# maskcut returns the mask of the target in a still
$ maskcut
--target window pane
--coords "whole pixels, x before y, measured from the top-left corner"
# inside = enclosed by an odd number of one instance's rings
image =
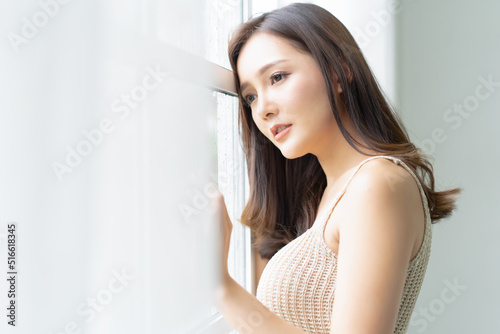
[[[230,69],[230,66],[227,54],[227,49],[229,37],[233,30],[241,21],[242,15],[243,1],[239,0],[206,0],[206,39],[208,43],[206,56],[208,60],[226,68]]]

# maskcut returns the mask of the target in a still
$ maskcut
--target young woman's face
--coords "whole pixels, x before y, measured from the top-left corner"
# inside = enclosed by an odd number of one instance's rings
[[[256,33],[247,42],[242,49],[237,62],[241,91],[243,97],[250,106],[252,113],[252,117],[259,130],[277,146],[285,157],[289,159],[297,158],[309,153],[317,155],[323,150],[331,148],[331,144],[337,140],[339,131],[331,109],[323,76],[312,56],[298,50],[285,39],[277,36],[265,33]],[[281,126],[278,130],[284,132],[276,134],[276,127],[279,123],[289,127],[283,131]]]

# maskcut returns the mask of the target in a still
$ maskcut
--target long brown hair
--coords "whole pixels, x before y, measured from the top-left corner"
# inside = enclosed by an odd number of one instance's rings
[[[275,145],[261,133],[252,119],[251,111],[242,98],[236,64],[241,50],[252,35],[257,32],[264,32],[286,39],[299,50],[307,52],[315,59],[324,77],[333,114],[341,132],[349,144],[360,153],[368,155],[358,149],[357,145],[403,160],[414,172],[419,179],[427,197],[433,223],[450,215],[455,208],[455,196],[462,190],[458,188],[442,191],[435,191],[433,168],[428,155],[411,143],[405,128],[383,94],[352,35],[338,19],[326,10],[314,4],[295,3],[253,18],[239,26],[231,38],[228,51],[239,97],[239,125],[248,168],[250,196],[241,216],[241,223],[251,228],[254,244],[262,257],[269,259],[281,248],[311,227],[315,220],[321,197],[326,187],[326,177],[316,157],[312,153],[296,159],[286,159]],[[343,103],[358,135],[369,145],[365,146],[354,139],[343,125],[336,103]],[[341,101],[335,93],[334,83],[337,79],[343,89]]]

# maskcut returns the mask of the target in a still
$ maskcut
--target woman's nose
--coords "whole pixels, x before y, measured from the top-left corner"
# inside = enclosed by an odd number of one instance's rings
[[[258,99],[257,102],[257,112],[256,112],[259,117],[265,119],[269,117],[273,114],[277,113],[277,107],[275,103],[270,96],[269,96],[265,94],[261,94]]]

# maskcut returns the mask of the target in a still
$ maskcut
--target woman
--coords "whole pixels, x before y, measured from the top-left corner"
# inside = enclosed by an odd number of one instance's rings
[[[255,298],[233,280],[227,270],[227,257],[232,226],[221,194],[212,203],[219,212],[222,235],[220,279],[216,295],[217,307],[239,333],[405,333],[426,271],[431,245],[431,223],[449,216],[455,207],[455,197],[461,190],[435,191],[432,166],[422,152],[411,143],[402,123],[389,106],[351,34],[332,14],[314,4],[292,4],[249,20],[237,29],[229,43],[229,54],[240,101],[240,123],[250,182],[250,197],[240,221],[251,228],[257,249],[264,261],[269,260],[259,281]]]

